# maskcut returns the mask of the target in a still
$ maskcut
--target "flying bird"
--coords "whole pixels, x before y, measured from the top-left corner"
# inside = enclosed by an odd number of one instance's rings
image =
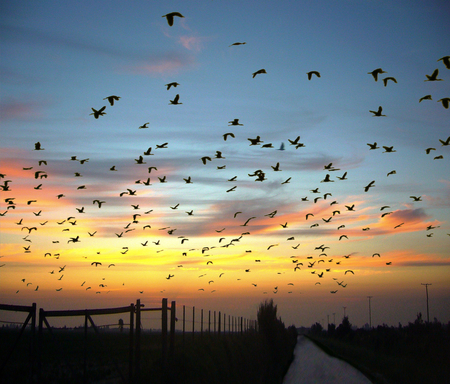
[[[178,93],[172,101],[171,99],[169,105],[174,105],[183,104],[179,102],[179,95]]]
[[[181,13],[177,12],[172,12],[167,14],[162,16],[162,17],[166,17],[167,21],[169,26],[173,26],[174,20],[175,15],[177,17],[184,18],[184,17]]]
[[[445,56],[441,58],[436,61],[443,61],[444,64],[447,69],[450,69],[450,56]]]
[[[317,71],[309,71],[311,72],[307,72],[308,78],[308,80],[311,80],[312,76],[313,75],[314,75],[320,78],[321,76],[319,72]]]
[[[382,112],[382,106],[379,106],[378,110],[376,111],[370,110],[368,111],[374,114],[373,117],[378,116],[385,116],[387,115],[383,115]]]
[[[109,102],[111,106],[113,106],[115,101],[117,101],[121,98],[120,97],[113,95],[106,97],[102,100],[108,100],[108,102]]]
[[[431,75],[425,75],[427,78],[427,80],[423,80],[426,82],[427,81],[442,81],[442,79],[438,79],[437,77],[439,73],[439,70],[437,69],[435,69]]]
[[[93,108],[91,108],[93,112],[89,115],[94,115],[95,119],[98,119],[100,115],[101,116],[106,115],[106,113],[102,111],[104,111],[106,107],[107,106],[103,106],[103,107],[98,110],[97,110]]]
[[[176,87],[181,84],[177,83],[178,82],[172,82],[164,85],[167,86],[167,90],[169,90],[172,86],[175,87]]]
[[[265,69],[261,69],[253,73],[253,77],[254,79],[256,75],[261,74],[265,74],[267,73]]]
[[[371,74],[376,82],[378,79],[378,75],[382,73],[387,73],[387,72],[382,70],[381,68],[378,68],[372,71],[373,72],[368,72],[368,74]]]

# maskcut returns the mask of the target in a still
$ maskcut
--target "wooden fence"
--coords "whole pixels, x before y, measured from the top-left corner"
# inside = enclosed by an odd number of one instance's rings
[[[23,334],[29,324],[31,331],[29,351],[29,383],[42,383],[42,353],[44,345],[43,332],[47,329],[58,351],[66,361],[64,350],[58,342],[58,338],[50,324],[51,318],[62,317],[84,317],[83,366],[83,381],[87,383],[89,379],[88,364],[88,332],[89,326],[93,329],[100,344],[105,348],[112,347],[105,344],[100,331],[101,325],[97,325],[94,321],[93,316],[103,316],[123,313],[129,315],[128,354],[127,372],[123,372],[123,368],[115,358],[111,355],[111,361],[123,383],[133,383],[139,380],[141,368],[141,348],[142,314],[146,312],[155,311],[161,312],[161,349],[163,370],[174,355],[176,333],[182,333],[183,346],[186,333],[191,333],[193,338],[199,334],[201,338],[204,333],[211,333],[220,335],[224,333],[241,333],[257,329],[256,321],[224,314],[214,311],[208,311],[207,319],[202,308],[199,312],[199,320],[197,316],[196,308],[192,307],[191,317],[186,312],[186,307],[182,306],[181,330],[176,330],[176,325],[179,320],[176,315],[176,302],[172,301],[169,307],[168,300],[164,297],[160,307],[146,308],[139,299],[135,303],[124,307],[97,309],[46,311],[42,307],[39,311],[38,333],[36,338],[36,304],[34,303],[30,306],[23,306],[0,304],[0,310],[29,313],[13,345],[7,351],[6,357],[2,357],[0,372],[1,377]],[[66,365],[70,370],[71,364],[67,360]],[[187,329],[186,325],[192,325],[191,330]]]

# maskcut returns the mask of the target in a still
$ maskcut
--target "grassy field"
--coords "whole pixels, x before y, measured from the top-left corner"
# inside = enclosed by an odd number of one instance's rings
[[[176,334],[174,352],[172,358],[166,360],[162,359],[161,334],[156,332],[142,332],[141,337],[140,381],[134,376],[133,382],[154,383],[280,383],[291,361],[294,344],[286,348],[286,353],[280,358],[276,358],[263,335],[255,332],[240,334],[227,334],[217,335],[204,333],[203,336],[188,334],[183,338],[182,334]],[[129,376],[129,341],[127,332],[102,332],[100,336],[89,330],[86,340],[83,330],[66,330],[56,329],[53,336],[46,332],[43,337],[39,355],[41,363],[41,382],[50,383],[78,384],[83,382],[84,362],[84,353],[87,357],[86,372],[90,383],[122,383],[121,374],[127,381]],[[28,383],[32,381],[29,374],[29,348],[31,340],[30,333],[26,332],[13,354],[0,378],[0,382]],[[0,329],[0,358],[4,359],[8,350],[13,344],[19,331]]]
[[[437,384],[450,383],[450,368],[449,364],[450,348],[449,338],[444,338],[437,342],[431,340],[427,343],[420,340],[405,342],[387,348],[381,347],[375,347],[370,343],[365,344],[347,339],[343,340],[334,338],[314,335],[309,338],[330,355],[341,358],[356,367],[368,377],[372,382],[382,384],[411,384],[418,383]]]

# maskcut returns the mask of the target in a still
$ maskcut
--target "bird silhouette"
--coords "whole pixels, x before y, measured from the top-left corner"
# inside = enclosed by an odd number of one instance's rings
[[[172,12],[167,14],[162,16],[162,17],[166,17],[167,21],[169,26],[173,26],[174,21],[174,17],[177,17],[184,18],[184,17],[181,13],[177,12]]]
[[[107,114],[104,111],[106,107],[105,105],[98,110],[91,108],[93,112],[89,115],[94,115],[94,118],[97,119],[101,116],[103,116]]]
[[[370,110],[368,111],[374,114],[373,117],[380,116],[385,116],[387,115],[383,115],[382,112],[382,106],[379,106],[378,110],[376,111]]]
[[[387,77],[383,79],[384,86],[386,87],[389,80],[394,81],[392,82],[397,83],[397,80],[393,77]]]
[[[113,106],[115,101],[117,101],[121,98],[120,97],[113,95],[106,97],[102,100],[108,100],[108,102],[109,102],[111,106]]]
[[[308,80],[311,80],[312,76],[313,75],[314,75],[320,78],[321,76],[319,72],[317,71],[309,71],[311,72],[307,72],[308,78]]]
[[[447,69],[450,69],[450,56],[445,56],[441,58],[436,61],[443,61],[444,64]]]
[[[253,73],[253,77],[254,79],[256,75],[261,74],[265,74],[267,73],[265,69],[261,69]]]
[[[439,73],[439,70],[437,69],[435,69],[431,75],[425,75],[427,78],[427,80],[423,80],[426,82],[427,81],[442,81],[442,79],[438,79],[437,77]]]
[[[373,72],[368,72],[368,74],[371,74],[376,82],[378,79],[378,75],[383,73],[387,73],[387,72],[382,70],[381,68],[378,68],[372,71]]]
[[[169,105],[174,105],[183,104],[179,102],[179,95],[178,93],[172,101],[171,99]]]
[[[164,85],[167,86],[167,90],[169,90],[172,86],[175,87],[176,87],[181,84],[177,83],[178,82],[172,82]]]
[[[440,143],[441,141],[442,146],[446,146],[450,145],[450,136],[445,140],[443,140],[439,139]]]

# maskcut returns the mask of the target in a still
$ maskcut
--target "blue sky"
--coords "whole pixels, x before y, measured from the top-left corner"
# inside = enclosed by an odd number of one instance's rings
[[[395,324],[413,320],[417,312],[424,311],[422,282],[433,282],[435,316],[446,322],[449,318],[449,216],[450,210],[449,147],[440,144],[450,136],[449,113],[438,100],[450,96],[449,71],[440,58],[449,55],[450,39],[447,35],[449,10],[444,1],[417,2],[389,1],[246,2],[218,0],[165,3],[104,1],[70,3],[53,1],[1,3],[0,170],[11,189],[1,192],[1,256],[1,301],[25,304],[32,301],[61,308],[70,297],[81,307],[101,305],[107,293],[111,306],[136,297],[143,290],[152,298],[161,296],[198,306],[212,302],[231,311],[246,311],[253,317],[260,301],[272,296],[287,323],[307,326],[347,303],[355,323],[366,323],[366,295],[386,314],[375,321]],[[93,258],[116,264],[108,291],[88,292],[78,287],[92,271]],[[307,263],[320,258],[315,246],[329,245],[330,270],[319,281]],[[33,252],[24,254],[24,231],[16,223],[20,221],[40,228],[31,234]],[[64,280],[49,279],[47,273],[63,260],[69,267]],[[247,229],[250,234],[224,249],[218,231],[225,226],[224,241],[231,241]],[[142,215],[125,237],[116,238],[136,212]],[[39,168],[49,174],[39,191],[32,173]],[[170,27],[162,16],[174,10],[184,15]],[[64,233],[57,222],[73,215],[77,223]],[[214,289],[197,281],[203,273],[215,279]],[[248,145],[258,135],[275,148]],[[158,228],[176,228],[175,235],[189,237],[186,243]],[[248,175],[260,169],[267,179],[260,183]],[[106,114],[97,120],[89,113],[104,106]],[[293,271],[292,255],[304,264],[301,271]],[[143,248],[143,242],[161,241],[164,247]],[[16,197],[17,208],[8,210],[5,198]],[[211,264],[206,265],[201,249],[209,246]],[[437,68],[441,81],[423,81]],[[112,107],[104,98],[111,94],[121,97]],[[91,203],[96,197],[107,202],[100,210]],[[297,149],[288,142],[298,137],[305,146]],[[33,281],[28,288],[21,286],[24,273]],[[382,67],[377,83],[368,72]],[[393,298],[406,307],[399,310],[388,304]],[[42,210],[42,226],[30,208]],[[334,278],[348,281],[346,289],[337,286]],[[296,308],[307,305],[310,309],[299,317]],[[308,71],[319,71],[321,76],[308,80]],[[383,146],[394,146],[396,152],[383,154]],[[380,105],[386,117],[372,116]],[[234,308],[236,297],[249,304]],[[221,273],[233,276],[224,282],[216,277]],[[397,80],[384,86],[382,79],[389,76]],[[181,105],[168,104],[179,93]],[[69,238],[79,235],[80,243],[66,243]],[[181,85],[167,90],[165,84],[175,81]],[[119,196],[129,188],[138,196]],[[39,141],[45,151],[34,151],[34,144]],[[243,126],[228,126],[236,117]],[[380,148],[372,151],[367,144],[376,142]],[[364,187],[375,179],[375,186],[364,192]],[[355,276],[344,275],[346,269],[355,269]],[[376,251],[383,255],[379,261],[371,257]],[[147,164],[135,164],[141,154]],[[330,162],[338,171],[324,170]],[[233,133],[235,137],[223,140],[224,133]],[[70,161],[71,155],[89,162]],[[38,160],[47,160],[48,166],[38,166]],[[264,215],[277,210],[273,220]],[[328,173],[333,182],[321,182]],[[268,73],[251,76],[261,68]],[[219,150],[225,159],[213,158]],[[151,231],[142,229],[144,223],[152,226]],[[418,101],[430,93],[432,100]],[[142,155],[151,146],[153,155]],[[201,157],[212,157],[204,166]],[[160,183],[158,177],[166,176],[167,183]],[[92,239],[86,232],[99,231]],[[182,181],[191,175],[192,185]],[[41,257],[48,250],[53,258]],[[272,170],[278,162],[281,173]],[[355,203],[355,212],[345,209]],[[137,128],[148,121],[148,129]],[[346,172],[347,180],[336,179]],[[85,215],[76,211],[84,205]],[[155,149],[167,141],[167,148]],[[425,148],[437,148],[426,155]],[[415,203],[411,196],[423,196]],[[319,186],[319,195],[310,191]],[[306,212],[315,214],[306,221]],[[142,184],[149,176],[151,185]]]

